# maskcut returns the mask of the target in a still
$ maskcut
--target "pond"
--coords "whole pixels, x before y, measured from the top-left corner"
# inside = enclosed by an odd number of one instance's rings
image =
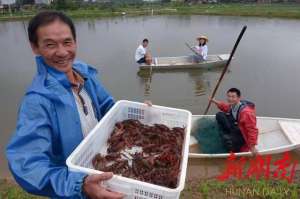
[[[224,94],[229,87],[236,87],[240,88],[244,97],[256,103],[257,115],[263,116],[300,118],[300,108],[299,103],[300,93],[297,88],[300,83],[300,69],[299,65],[300,45],[300,21],[276,19],[259,18],[212,16],[152,16],[130,17],[126,17],[99,19],[84,19],[75,21],[78,37],[78,58],[87,62],[97,68],[99,72],[99,78],[116,100],[123,99],[138,101],[149,99],[155,104],[186,109],[190,110],[194,114],[203,114],[208,102],[208,98],[222,70],[169,71],[162,73],[158,72],[152,73],[151,84],[148,78],[137,75],[138,67],[134,60],[134,51],[144,37],[150,39],[149,48],[153,56],[179,56],[193,54],[185,45],[185,42],[196,44],[196,37],[202,34],[209,36],[209,54],[217,54],[230,53],[236,39],[243,25],[247,24],[248,28],[238,48],[233,61],[217,94],[217,98],[224,99]],[[18,21],[14,22],[0,22],[0,98],[1,102],[0,107],[1,134],[0,147],[0,176],[9,176],[4,153],[7,141],[14,131],[19,104],[26,89],[29,85],[36,70],[33,54],[28,43],[26,30],[27,22]],[[214,114],[217,110],[213,106],[209,113]]]

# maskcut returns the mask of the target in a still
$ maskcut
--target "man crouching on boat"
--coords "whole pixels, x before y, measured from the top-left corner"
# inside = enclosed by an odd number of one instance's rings
[[[244,152],[251,151],[253,155],[257,155],[257,151],[255,145],[257,145],[258,133],[258,129],[256,125],[256,116],[255,107],[254,103],[250,102],[246,100],[241,100],[241,93],[239,89],[236,88],[232,88],[227,91],[227,103],[210,98],[210,99],[222,112],[216,113],[216,119],[219,125],[223,131],[223,138],[225,146],[228,151],[235,152]]]
[[[152,63],[152,59],[150,54],[147,49],[149,42],[149,40],[145,38],[142,43],[141,46],[140,44],[136,50],[135,55],[135,59],[138,64],[143,64],[145,63],[149,65]]]

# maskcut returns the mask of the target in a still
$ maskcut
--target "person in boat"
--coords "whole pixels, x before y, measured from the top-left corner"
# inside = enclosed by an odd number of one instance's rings
[[[201,36],[197,38],[197,39],[199,43],[199,44],[194,47],[194,49],[197,53],[197,55],[194,55],[195,62],[199,62],[204,61],[207,59],[208,49],[207,45],[208,41],[208,38],[205,36]]]
[[[216,114],[216,119],[223,132],[222,136],[224,141],[225,146],[229,152],[244,152],[251,151],[253,155],[257,154],[256,148],[258,136],[258,129],[256,125],[256,117],[255,104],[249,101],[245,100],[241,100],[241,93],[239,89],[235,88],[232,88],[227,91],[227,103],[210,98],[210,99],[221,111]]]
[[[142,44],[138,46],[138,48],[136,50],[135,55],[135,59],[138,64],[143,64],[145,63],[149,65],[152,63],[152,59],[150,53],[149,53],[147,48],[149,43],[149,41],[146,37],[144,40],[143,38]]]

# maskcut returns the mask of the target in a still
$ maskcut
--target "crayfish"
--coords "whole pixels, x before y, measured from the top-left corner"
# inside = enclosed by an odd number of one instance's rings
[[[163,124],[146,125],[137,120],[129,119],[116,123],[113,131],[107,142],[108,146],[106,155],[96,154],[92,161],[94,168],[101,171],[109,171],[122,176],[171,188],[176,188],[180,172],[180,164],[182,157],[182,151],[184,138],[185,128],[179,127],[170,128]],[[142,150],[135,151],[132,149],[138,148]]]

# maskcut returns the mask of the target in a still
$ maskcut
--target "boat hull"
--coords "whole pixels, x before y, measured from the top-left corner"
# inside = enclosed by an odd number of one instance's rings
[[[207,60],[198,63],[194,62],[194,60],[193,56],[170,57],[159,57],[153,58],[153,64],[149,65],[144,64],[140,65],[140,70],[150,70],[148,69],[155,70],[161,70],[182,69],[207,69],[217,67],[224,67],[229,58],[229,54],[224,54],[220,55],[208,55],[208,56]]]
[[[277,118],[265,117],[257,117],[257,125],[259,130],[258,143],[257,147],[259,154],[263,155],[280,153],[293,150],[300,147],[300,119]],[[197,147],[195,138],[191,135],[189,158],[225,158],[229,156],[229,153],[215,154],[206,154],[194,151]],[[192,119],[192,133],[195,126],[196,120],[203,117],[215,117],[212,115],[208,116],[198,115],[194,115]],[[253,155],[249,152],[244,152],[240,153],[235,153],[236,156],[249,156]]]

